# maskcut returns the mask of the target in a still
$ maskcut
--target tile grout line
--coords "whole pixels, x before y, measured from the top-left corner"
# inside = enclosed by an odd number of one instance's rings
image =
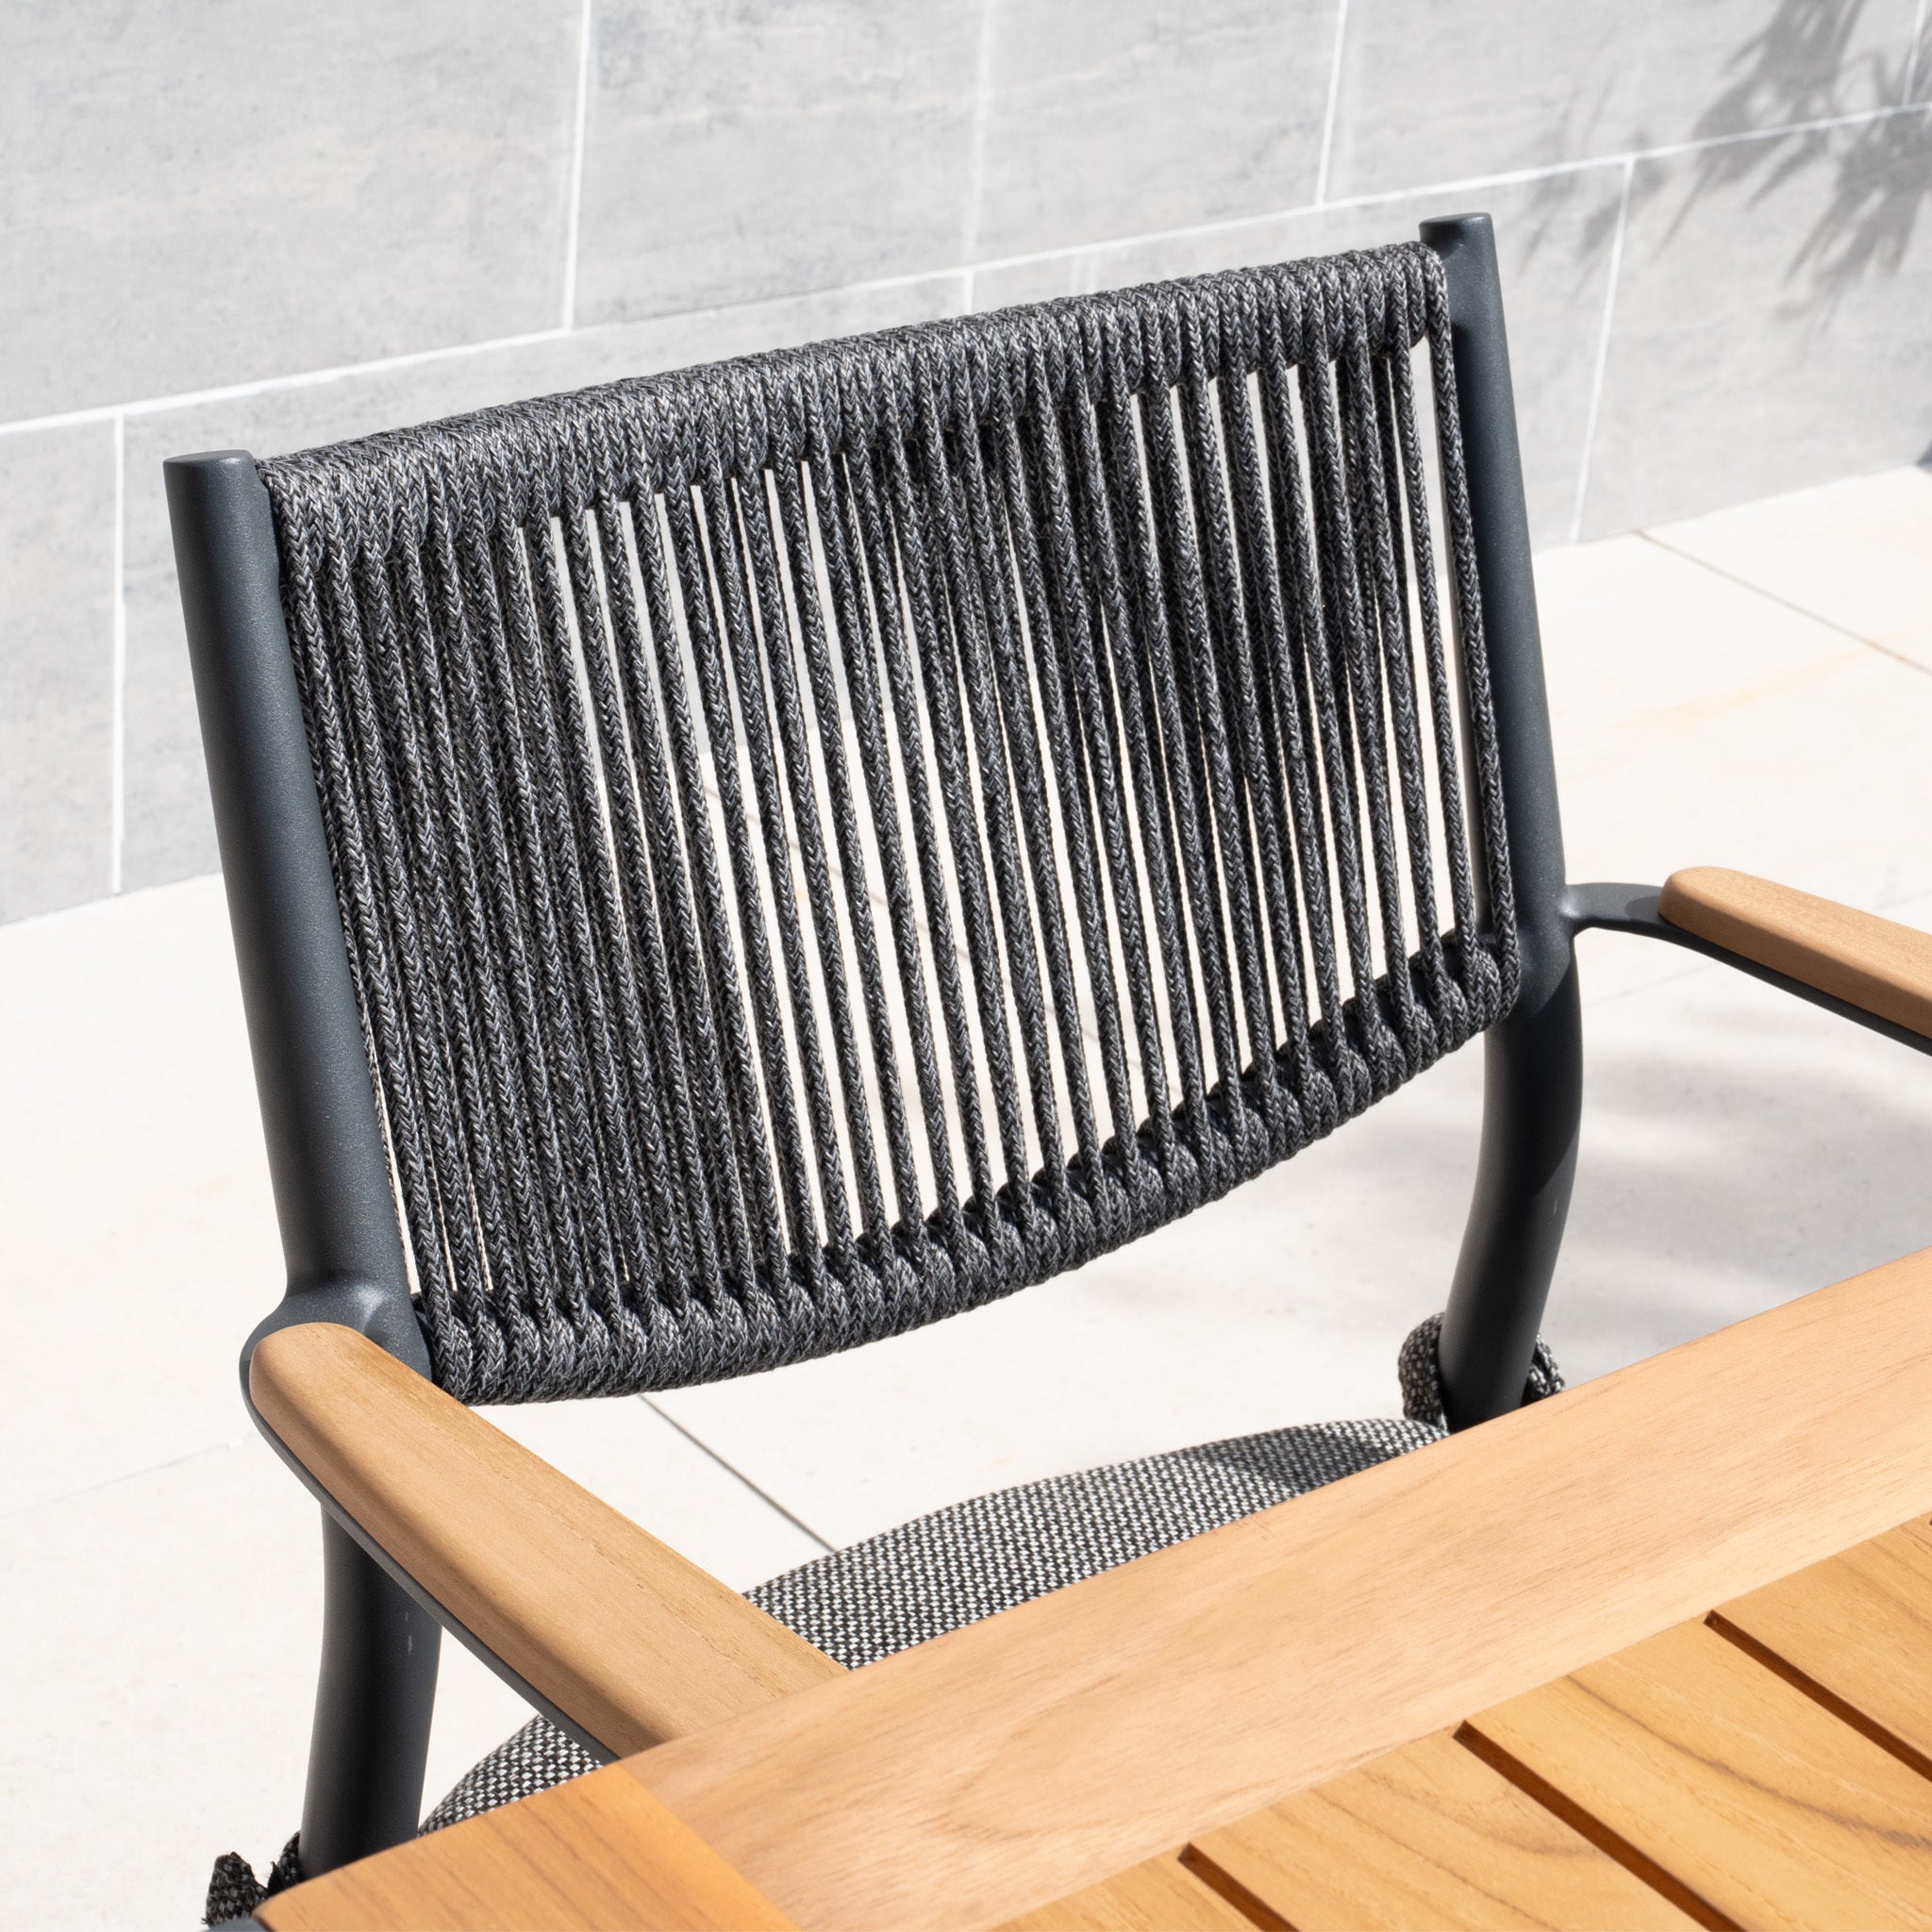
[[[339,364],[195,391],[179,391],[0,423],[0,437],[108,423],[119,417],[143,417],[220,403],[326,386],[336,382],[559,341],[571,336],[585,337],[608,332],[620,325],[599,325],[569,331],[553,326],[507,337],[407,352],[357,363]]]
[[[1903,65],[1903,83],[1898,106],[1902,110],[1912,106],[1912,94],[1917,76],[1916,72],[1918,53],[1926,24],[1927,12],[1927,0],[1918,0],[1913,25]]]
[[[581,10],[572,161],[568,201],[560,328],[566,334],[575,328],[581,212],[594,0],[583,0]]]
[[[1635,155],[1626,157],[1608,267],[1605,303],[1581,451],[1570,538],[1572,544],[1580,541],[1613,323],[1636,160]]]
[[[125,417],[118,413],[113,420],[113,525],[111,544],[110,753],[109,896],[118,895],[123,891],[125,824],[125,689],[126,657],[125,533]]]
[[[1913,658],[1746,577],[1669,541],[1646,528],[1632,533],[1662,550],[1728,581],[1924,675],[1932,676],[1932,668]]]
[[[598,324],[569,329],[554,326],[476,342],[457,343],[202,390],[130,399],[0,422],[0,437],[109,422],[117,415],[140,416],[319,386],[343,380],[640,325],[643,323],[701,320],[706,316],[824,296],[876,292],[952,276],[974,277],[979,272],[1104,255],[1108,251],[1189,238],[1215,235],[1319,211],[1313,203],[1262,210],[1214,221],[915,271],[648,317],[632,324]],[[1322,210],[1364,208],[1420,197],[1459,194],[1484,189],[1533,184],[1599,169],[1796,135],[1829,131],[1912,115],[1932,116],[1932,101],[1887,107],[1740,133],[1596,155],[1574,160],[1361,193],[1321,203]]]
[[[189,1451],[153,1464],[145,1464],[75,1489],[0,1510],[0,1524],[10,1523],[42,1510],[61,1507],[137,1480],[244,1448],[250,1438],[241,1436]]]
[[[827,1554],[836,1554],[836,1547],[769,1492],[739,1469],[689,1427],[647,1395],[640,1394],[637,1399],[648,1409],[666,1423],[713,1462]]]
[[[995,0],[983,0],[975,79],[975,93],[969,164],[965,230],[964,307],[967,312],[973,312],[976,300],[977,254],[983,215],[984,179],[991,97]]]
[[[1313,204],[1318,208],[1326,205],[1333,140],[1337,118],[1348,12],[1348,0],[1338,0],[1329,81]]]

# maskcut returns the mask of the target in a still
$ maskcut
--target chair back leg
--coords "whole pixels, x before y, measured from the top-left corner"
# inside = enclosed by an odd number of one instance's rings
[[[1582,1039],[1577,978],[1573,958],[1554,989],[1532,1009],[1525,999],[1486,1036],[1483,1121],[1475,1188],[1437,1348],[1448,1425],[1457,1430],[1521,1406],[1566,1221],[1576,1162],[1582,1091]]]
[[[245,1397],[249,1354],[263,1332],[292,1323],[325,1320],[354,1326],[427,1376],[431,1360],[415,1315],[285,623],[271,506],[251,457],[231,450],[169,460],[166,482],[200,722],[288,1278],[287,1296],[250,1337],[240,1364]],[[439,1653],[440,1628],[337,1524],[324,1517],[324,1645],[300,1842],[301,1867],[309,1877],[410,1838],[417,1828]]]
[[[1581,1024],[1564,857],[1513,395],[1492,228],[1487,214],[1424,222],[1420,238],[1442,258],[1448,291],[1454,369],[1472,515],[1479,600],[1491,677],[1521,961],[1521,991],[1513,1009],[1486,1035],[1484,1118],[1475,1191],[1439,1341],[1439,1367],[1450,1427],[1465,1427],[1520,1407],[1565,1224],[1575,1164],[1583,1090]]]

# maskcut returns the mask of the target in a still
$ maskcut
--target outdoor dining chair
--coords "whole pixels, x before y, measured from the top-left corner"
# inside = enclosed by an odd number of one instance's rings
[[[198,704],[287,1267],[288,1291],[243,1348],[242,1385],[258,1427],[324,1506],[325,1629],[306,1803],[277,1880],[322,1873],[417,1831],[441,1629],[469,1644],[541,1712],[431,1815],[435,1826],[781,1695],[1513,1408],[1561,1386],[1538,1333],[1574,1172],[1582,1067],[1574,935],[1602,925],[1691,945],[1903,1040],[1924,1022],[1886,965],[1899,928],[1728,873],[1680,874],[1664,891],[1566,882],[1494,241],[1480,214],[1424,224],[1420,242],[963,318],[586,391],[261,463],[237,451],[173,459],[166,477]],[[1479,1178],[1446,1308],[1402,1345],[1403,1419],[1295,1426],[1047,1481],[958,1505],[735,1596],[464,1407],[670,1389],[755,1372],[900,1333],[1069,1271],[1214,1199],[1321,1139],[1479,1034],[1487,1056]],[[247,1911],[260,1893],[238,1858],[219,1869],[210,1916]]]

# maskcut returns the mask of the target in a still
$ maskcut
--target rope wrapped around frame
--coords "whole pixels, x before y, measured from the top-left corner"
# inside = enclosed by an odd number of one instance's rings
[[[471,1402],[632,1391],[715,1379],[897,1332],[1041,1280],[1171,1220],[1303,1148],[1496,1020],[1516,995],[1516,941],[1440,264],[1411,245],[929,325],[598,389],[267,462],[288,621],[358,1001],[438,1380]],[[1445,646],[1439,550],[1457,648]]]

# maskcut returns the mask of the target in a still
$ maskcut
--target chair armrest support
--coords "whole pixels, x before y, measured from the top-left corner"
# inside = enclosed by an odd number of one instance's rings
[[[834,1661],[353,1329],[316,1322],[263,1335],[252,1352],[247,1378],[252,1404],[279,1444],[345,1516],[474,1642],[595,1742],[620,1757],[694,1731],[841,1673]]]
[[[1923,1037],[1932,1039],[1932,934],[1752,875],[1713,866],[1675,872],[1663,886],[1658,908],[1662,919],[1711,943]]]
[[[1745,874],[1711,868],[1697,868],[1674,874],[1665,888],[1614,883],[1574,884],[1565,891],[1565,910],[1573,934],[1596,928],[1663,941],[1712,958],[1917,1051],[1932,1054],[1932,935]]]

